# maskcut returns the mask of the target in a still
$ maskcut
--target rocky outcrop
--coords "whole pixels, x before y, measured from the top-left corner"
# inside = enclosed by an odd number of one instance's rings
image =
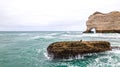
[[[109,50],[111,50],[110,43],[105,41],[66,41],[64,42],[56,42],[49,45],[47,49],[48,53],[48,56],[54,59],[67,59],[71,57],[73,58],[79,55],[87,54],[88,53],[92,53],[103,52]]]
[[[103,14],[105,13],[96,12],[88,18],[86,25],[87,25],[87,30],[83,33],[90,33],[93,28],[96,30],[96,33],[120,33],[120,12],[118,11],[112,11],[114,12],[107,13]]]

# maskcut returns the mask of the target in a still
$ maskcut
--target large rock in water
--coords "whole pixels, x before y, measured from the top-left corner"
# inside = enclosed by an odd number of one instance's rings
[[[48,56],[54,59],[67,59],[71,57],[73,58],[79,55],[87,54],[88,53],[92,53],[103,52],[109,50],[111,50],[110,43],[105,41],[66,41],[64,42],[56,42],[49,45],[47,49],[48,53]]]
[[[92,16],[91,14],[87,21],[86,26],[87,24],[87,30],[83,33],[91,33],[91,30],[94,28],[96,31],[96,33],[120,33],[120,12],[118,11],[114,11],[109,13],[105,13],[95,12]]]

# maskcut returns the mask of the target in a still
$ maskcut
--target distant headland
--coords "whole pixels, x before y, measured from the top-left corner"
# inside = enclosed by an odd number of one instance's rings
[[[95,29],[96,33],[120,33],[120,12],[118,11],[113,11],[109,13],[106,13],[96,12],[89,16],[89,17],[86,23],[87,27],[86,31],[83,32],[86,33],[92,33],[92,29]]]

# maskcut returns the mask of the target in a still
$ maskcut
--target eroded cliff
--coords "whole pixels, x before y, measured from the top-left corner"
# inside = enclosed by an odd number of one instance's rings
[[[83,33],[90,33],[93,28],[95,29],[97,33],[120,33],[120,12],[118,11],[112,11],[114,12],[106,13],[96,12],[92,15],[90,15],[87,21],[86,26],[87,24],[87,30]]]

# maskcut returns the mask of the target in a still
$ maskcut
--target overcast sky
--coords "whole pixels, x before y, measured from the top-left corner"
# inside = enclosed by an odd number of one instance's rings
[[[120,9],[120,0],[0,0],[0,31],[78,31],[85,30],[86,28],[86,21],[90,15],[96,11],[101,11],[99,12],[107,13],[113,11],[119,11]]]

